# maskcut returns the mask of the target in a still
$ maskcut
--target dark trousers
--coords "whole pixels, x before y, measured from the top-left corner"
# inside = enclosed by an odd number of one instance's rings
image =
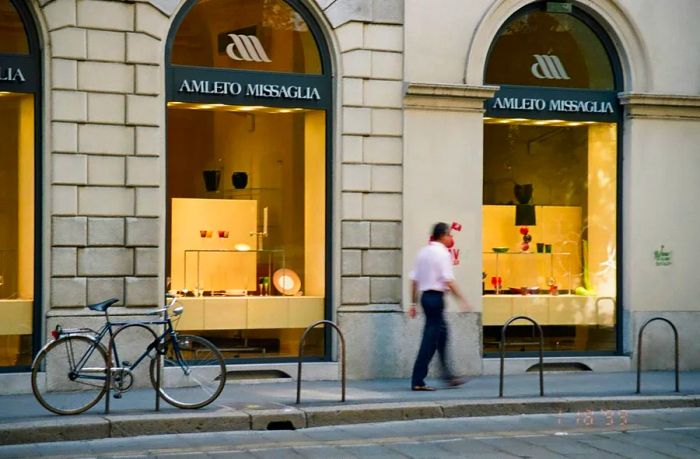
[[[412,377],[412,386],[421,386],[425,385],[425,378],[427,375],[430,362],[437,350],[442,370],[442,375],[445,380],[449,380],[453,378],[448,362],[446,351],[446,347],[448,339],[448,331],[446,322],[444,316],[444,292],[428,290],[422,293],[421,298],[421,305],[426,316],[426,320],[420,347],[413,370]]]

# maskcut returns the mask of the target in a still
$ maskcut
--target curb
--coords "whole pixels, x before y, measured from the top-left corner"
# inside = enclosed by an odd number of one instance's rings
[[[0,445],[97,439],[166,434],[255,430],[267,430],[275,426],[290,429],[353,424],[434,418],[475,417],[507,415],[585,412],[591,410],[623,410],[700,407],[700,395],[675,396],[663,396],[590,397],[457,400],[428,402],[376,403],[347,405],[294,407],[245,411],[226,409],[210,412],[191,412],[128,414],[122,415],[84,415],[77,417],[60,417],[30,421],[0,423]]]

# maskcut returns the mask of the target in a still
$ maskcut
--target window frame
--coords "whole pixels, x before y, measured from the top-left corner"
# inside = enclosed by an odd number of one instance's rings
[[[42,150],[43,152],[43,121],[43,86],[42,82],[43,74],[42,46],[37,31],[36,21],[26,2],[19,0],[10,0],[11,5],[15,8],[22,22],[29,47],[29,54],[0,54],[0,60],[4,66],[19,66],[27,70],[24,76],[26,80],[19,88],[16,83],[0,81],[0,91],[19,93],[32,94],[34,99],[34,241],[33,292],[32,343],[31,348],[32,358],[37,354],[43,345],[42,334],[44,318],[43,311],[43,229],[42,221],[43,211],[43,187],[42,183],[43,171]],[[0,373],[25,372],[31,369],[31,365],[0,366]]]
[[[166,87],[165,108],[167,113],[167,102],[218,103],[234,105],[262,105],[285,108],[306,108],[325,111],[325,150],[326,154],[325,171],[325,265],[324,281],[325,285],[324,312],[324,319],[333,319],[333,265],[332,261],[333,245],[333,169],[334,159],[333,142],[334,110],[335,104],[334,77],[330,49],[319,22],[301,0],[283,0],[293,9],[301,15],[316,42],[321,63],[321,74],[313,74],[257,71],[207,67],[184,66],[171,63],[172,50],[175,37],[183,20],[199,0],[188,0],[177,13],[168,34],[165,51],[165,77]],[[188,75],[192,78],[217,81],[217,77],[234,76],[245,81],[258,79],[260,83],[306,86],[314,86],[319,88],[320,100],[288,100],[267,98],[263,100],[247,101],[234,97],[223,97],[219,95],[191,94],[184,96],[177,92],[176,80]],[[308,361],[333,361],[332,329],[324,327],[324,349],[322,357],[306,357]],[[239,358],[227,363],[237,364],[297,362],[297,357],[272,357],[268,358]],[[166,233],[171,230],[169,216],[166,216]],[[166,145],[165,166],[167,171],[168,158]],[[166,132],[168,128],[166,116],[165,128]],[[168,184],[166,179],[166,200]]]
[[[624,225],[623,212],[623,131],[624,113],[618,97],[624,89],[624,78],[622,65],[615,45],[603,26],[584,10],[576,5],[571,5],[571,12],[558,14],[570,14],[588,26],[601,42],[610,61],[613,73],[614,90],[610,91],[581,88],[555,88],[544,86],[494,85],[499,87],[494,97],[485,101],[485,117],[500,118],[559,119],[570,121],[599,121],[609,123],[613,122],[617,125],[616,198],[616,309],[615,314],[616,322],[615,351],[545,351],[544,356],[564,357],[624,355],[623,323],[624,319],[623,260],[624,251],[622,229]],[[614,103],[614,113],[602,115],[588,113],[536,112],[511,111],[494,108],[493,104],[499,93],[520,97],[536,97],[554,94],[562,98],[601,98]],[[490,84],[486,79],[486,73],[494,45],[505,28],[513,21],[533,11],[546,11],[548,1],[536,1],[517,10],[501,25],[491,41],[484,66],[483,73],[484,84]],[[535,351],[517,352],[506,352],[507,357],[534,357],[539,354]],[[499,353],[483,352],[483,341],[481,345],[483,358],[499,357]]]

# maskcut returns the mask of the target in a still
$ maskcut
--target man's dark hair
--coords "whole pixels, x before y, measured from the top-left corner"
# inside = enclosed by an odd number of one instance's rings
[[[439,240],[440,238],[449,233],[449,226],[446,224],[448,223],[440,222],[434,225],[431,238],[435,241]]]

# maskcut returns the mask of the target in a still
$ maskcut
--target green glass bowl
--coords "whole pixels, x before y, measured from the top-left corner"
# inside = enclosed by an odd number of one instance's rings
[[[510,249],[507,247],[493,247],[492,250],[497,253],[505,253]]]

